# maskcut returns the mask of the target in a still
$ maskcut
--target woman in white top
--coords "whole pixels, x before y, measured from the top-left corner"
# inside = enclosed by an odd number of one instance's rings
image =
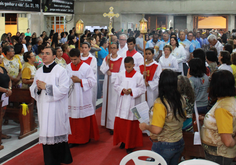
[[[230,58],[230,54],[229,52],[224,50],[225,51],[221,51],[219,56],[218,59],[219,63],[221,64],[218,69],[221,70],[227,70],[231,72],[232,74],[233,72],[233,71],[230,65],[231,63]]]
[[[170,45],[165,45],[164,48],[164,54],[166,55],[162,56],[161,57],[159,62],[163,70],[166,69],[170,69],[176,72],[178,72],[179,68],[178,67],[178,63],[176,57],[175,58],[172,54],[171,56],[172,48]]]
[[[184,47],[180,44],[179,45],[178,41],[176,37],[171,37],[170,40],[170,45],[172,46],[172,50],[171,55],[174,55],[172,56],[176,57],[176,59],[178,63],[178,72],[179,72],[183,73],[181,74],[184,75],[183,70],[183,63],[186,59],[186,55]]]

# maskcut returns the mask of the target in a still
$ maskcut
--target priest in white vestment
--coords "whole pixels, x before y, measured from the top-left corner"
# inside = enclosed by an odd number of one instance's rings
[[[39,125],[39,143],[43,144],[44,157],[44,161],[46,165],[53,165],[51,164],[59,165],[62,163],[68,164],[72,162],[72,159],[68,143],[68,135],[71,131],[70,130],[68,110],[68,99],[69,83],[69,79],[66,70],[62,67],[54,62],[54,60],[56,57],[56,53],[54,49],[50,47],[45,47],[42,51],[42,59],[44,63],[44,66],[38,69],[35,76],[34,81],[30,88],[31,96],[36,100],[37,104]]]
[[[99,132],[96,119],[93,103],[92,96],[93,95],[92,90],[96,83],[96,80],[92,68],[86,63],[80,60],[80,51],[77,49],[71,49],[70,53],[71,63],[67,65],[66,69],[70,80],[70,84],[69,100],[68,107],[69,111],[70,123],[72,133],[69,137],[70,148],[78,144],[83,144],[89,142],[89,140],[93,138],[93,139],[98,140],[99,138]]]

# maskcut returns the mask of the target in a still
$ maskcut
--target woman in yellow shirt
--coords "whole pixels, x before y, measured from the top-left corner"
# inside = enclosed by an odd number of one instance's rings
[[[34,80],[34,77],[36,73],[36,69],[34,65],[34,64],[36,60],[36,58],[33,52],[31,51],[24,53],[24,55],[23,55],[25,63],[24,63],[22,71],[22,88],[24,89],[28,89],[30,87]]]
[[[231,63],[233,64],[230,65],[233,71],[233,75],[236,83],[236,52],[233,52],[231,55]],[[236,85],[236,84],[235,83],[235,85]]]
[[[186,117],[185,116],[184,107],[185,109],[185,102],[183,98],[179,92],[177,88],[177,82],[178,80],[177,75],[173,70],[166,69],[161,73],[159,81],[159,97],[155,100],[153,110],[152,108],[153,113],[153,117],[150,117],[150,121],[151,125],[147,125],[146,123],[141,123],[139,128],[143,131],[148,129],[151,133],[151,138],[153,142],[152,151],[156,152],[162,156],[166,161],[168,165],[177,165],[182,152],[184,148],[184,142],[182,133],[182,129],[183,123]]]
[[[236,137],[235,139],[236,131],[236,120],[235,122],[236,114],[236,108],[235,89],[234,84],[235,86],[235,81],[232,73],[227,70],[219,70],[212,74],[212,78],[210,83],[209,94],[211,98],[217,98],[217,102],[215,104],[206,115],[204,119],[204,124],[201,129],[201,133],[202,145],[206,155],[206,159],[213,161],[221,165],[230,165],[236,156]]]

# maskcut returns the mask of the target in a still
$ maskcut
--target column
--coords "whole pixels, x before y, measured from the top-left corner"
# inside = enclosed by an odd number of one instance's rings
[[[171,29],[169,28],[174,26],[174,17],[175,16],[172,15],[168,16],[167,23],[167,29]]]
[[[192,31],[193,29],[193,16],[191,15],[187,15],[187,26],[186,26],[188,30],[188,31]]]
[[[235,15],[231,14],[233,15],[229,15],[228,18],[228,31],[232,31],[232,29],[235,29]]]

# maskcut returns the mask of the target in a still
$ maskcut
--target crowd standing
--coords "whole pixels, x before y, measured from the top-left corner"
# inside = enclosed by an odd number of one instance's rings
[[[183,131],[193,132],[192,118],[195,104],[200,115],[205,118],[201,130],[202,145],[207,159],[226,165],[230,164],[236,155],[236,141],[235,137],[236,129],[235,119],[236,115],[235,83],[236,77],[236,28],[231,33],[220,30],[211,30],[193,29],[193,31],[173,29],[167,30],[149,30],[144,39],[138,30],[125,32],[113,30],[110,44],[107,30],[103,29],[91,32],[87,30],[78,38],[74,28],[68,32],[57,33],[52,30],[49,35],[44,31],[40,36],[27,29],[27,33],[3,34],[1,38],[0,56],[0,91],[1,97],[8,97],[13,94],[11,88],[18,88],[29,89],[33,98],[37,101],[37,108],[40,128],[39,141],[43,146],[45,164],[71,163],[73,159],[68,148],[87,143],[92,139],[99,140],[99,133],[95,113],[97,99],[103,98],[101,125],[106,127],[113,136],[113,145],[120,144],[121,149],[125,148],[128,154],[136,147],[143,146],[143,138],[142,131],[147,130],[151,132],[150,138],[153,142],[152,150],[160,154],[169,165],[177,165],[184,147]],[[130,109],[134,106],[146,100],[151,112],[150,124],[140,123]],[[11,138],[3,133],[2,138]]]

